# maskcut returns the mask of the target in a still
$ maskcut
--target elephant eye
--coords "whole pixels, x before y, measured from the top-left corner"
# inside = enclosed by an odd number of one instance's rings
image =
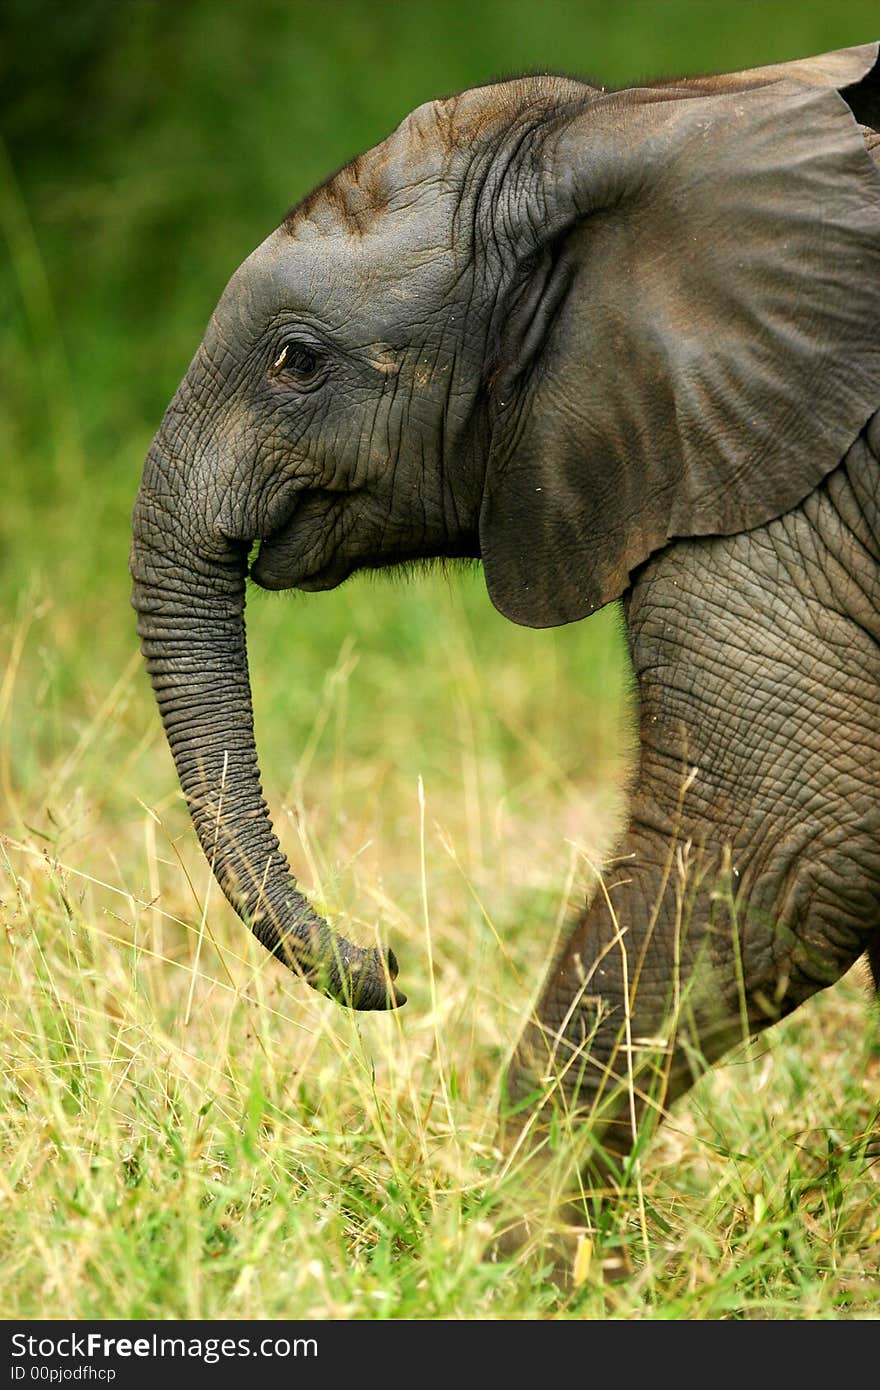
[[[272,364],[272,373],[290,379],[297,387],[304,388],[318,385],[323,378],[322,361],[315,349],[303,341],[290,339],[282,344]]]

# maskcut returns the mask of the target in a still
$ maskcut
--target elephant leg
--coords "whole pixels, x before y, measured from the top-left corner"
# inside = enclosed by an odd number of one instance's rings
[[[763,528],[738,536],[676,544],[644,567],[626,602],[626,619],[639,699],[640,764],[622,851],[560,949],[510,1066],[501,1139],[508,1159],[540,1173],[546,1169],[555,1136],[564,1136],[562,1165],[593,1177],[620,1171],[646,1117],[660,1120],[676,1097],[735,1043],[762,1030],[837,978],[867,949],[877,978],[877,922],[880,918],[880,738],[876,710],[880,663],[879,466],[864,437],[804,506]]]

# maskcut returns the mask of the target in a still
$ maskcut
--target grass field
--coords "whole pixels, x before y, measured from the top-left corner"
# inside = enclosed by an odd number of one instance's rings
[[[351,1016],[304,988],[259,949],[220,897],[192,834],[136,646],[127,582],[128,517],[147,443],[229,271],[302,191],[426,96],[520,67],[584,67],[615,81],[649,72],[743,66],[878,37],[874,3],[734,3],[525,4],[385,6],[344,0],[329,33],[310,6],[264,0],[236,11],[193,0],[164,25],[154,7],[84,4],[29,83],[13,59],[0,150],[0,381],[0,940],[2,1064],[0,1230],[6,1318],[544,1318],[872,1318],[880,1315],[880,1190],[877,1148],[880,1019],[857,972],[699,1083],[648,1147],[631,1192],[599,1201],[573,1292],[559,1293],[532,1258],[507,1268],[480,1260],[518,1186],[492,1149],[502,1065],[528,1013],[559,928],[621,820],[621,787],[631,760],[629,678],[617,612],[556,632],[516,630],[490,608],[480,571],[354,581],[333,595],[249,597],[249,636],[261,764],[277,827],[305,891],[362,941],[379,930],[396,951],[410,1004],[397,1016]],[[9,9],[24,36],[27,5]]]

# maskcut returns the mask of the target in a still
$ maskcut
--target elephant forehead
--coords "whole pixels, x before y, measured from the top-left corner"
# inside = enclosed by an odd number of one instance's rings
[[[315,233],[332,235],[341,228],[354,237],[364,235],[385,224],[393,210],[411,209],[414,197],[435,195],[439,189],[453,183],[463,144],[462,121],[456,114],[472,92],[449,100],[428,102],[413,111],[389,137],[349,162],[303,198],[289,211],[282,226],[292,239],[311,238]]]
[[[389,224],[365,237],[351,238],[342,232],[293,239],[281,228],[272,233],[235,272],[226,288],[213,318],[216,331],[233,336],[259,331],[276,313],[301,313],[332,329],[354,328],[358,324],[375,329],[383,317],[394,317],[394,306],[420,303],[426,316],[455,272],[451,225],[439,216],[421,218],[415,216],[392,218]]]

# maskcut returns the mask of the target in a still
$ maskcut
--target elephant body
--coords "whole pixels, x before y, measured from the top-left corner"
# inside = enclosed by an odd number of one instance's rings
[[[836,980],[867,950],[876,972],[880,936],[880,422],[878,413],[827,479],[797,507],[763,527],[729,537],[682,541],[647,562],[624,600],[628,637],[638,687],[640,761],[627,834],[604,886],[572,929],[548,975],[538,1010],[518,1048],[508,1082],[520,1125],[533,1126],[542,1103],[589,1114],[594,1138],[613,1154],[625,1154],[632,1141],[633,1112],[621,1102],[635,1067],[640,1110],[651,1105],[658,1114],[732,1045],[760,1031]]]
[[[305,198],[233,276],[152,445],[135,508],[131,567],[141,640],[178,771],[201,843],[227,896],[269,949],[314,986],[360,1009],[402,1005],[392,953],[347,943],[301,897],[268,820],[256,760],[243,617],[246,576],[266,588],[330,589],[356,571],[429,556],[480,558],[492,602],[511,620],[537,627],[578,620],[622,597],[639,697],[640,765],[621,854],[560,949],[510,1069],[506,1142],[538,1148],[557,1106],[585,1122],[602,1162],[628,1153],[641,1111],[658,1114],[732,1044],[788,1013],[866,953],[880,975],[880,570],[880,48],[871,44],[793,64],[612,92],[554,76],[513,79],[418,108],[390,137]]]

